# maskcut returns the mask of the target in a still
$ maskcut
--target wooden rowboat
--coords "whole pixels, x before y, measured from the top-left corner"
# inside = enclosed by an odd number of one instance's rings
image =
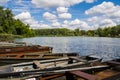
[[[14,78],[24,79],[33,77],[34,78],[35,76],[39,76],[40,79],[44,74],[44,76],[48,75],[55,74],[65,73],[67,71],[82,70],[88,70],[98,68],[109,67],[105,65],[99,66],[92,66],[90,65],[100,61],[101,59],[91,57],[87,56],[83,56],[85,57],[65,57],[57,59],[43,60],[30,62],[15,64],[10,65],[6,66],[4,66],[0,67],[0,79],[11,78],[11,77]]]
[[[69,71],[69,75],[70,73],[73,79],[73,75],[77,77],[79,79],[77,80],[82,80],[80,79],[85,80],[119,80],[120,78],[120,59],[116,59],[114,60],[107,61],[105,62],[93,64],[95,65],[93,66],[100,65],[98,66],[103,65],[108,65],[108,67],[105,67],[96,69],[92,69],[84,71],[84,69],[82,72],[78,70],[76,71]]]
[[[52,59],[66,57],[75,57],[80,55],[77,53],[47,53],[35,52],[33,53],[22,53],[16,54],[18,53],[14,54],[16,53],[12,54],[0,54],[0,62],[1,64],[0,65],[7,65],[5,64],[9,65],[7,64],[12,64],[15,63],[13,64],[22,62],[26,62],[30,61],[28,62],[35,60],[43,60]]]
[[[8,46],[0,47],[0,54],[12,53],[16,53],[27,52],[45,52],[52,53],[52,49],[54,48],[47,46],[33,45],[26,45],[24,46]]]

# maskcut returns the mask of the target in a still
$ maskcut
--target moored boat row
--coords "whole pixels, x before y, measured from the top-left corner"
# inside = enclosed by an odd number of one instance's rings
[[[14,79],[24,80],[28,79],[32,79],[47,80],[53,78],[64,76],[66,76],[65,79],[68,80],[76,80],[74,79],[81,80],[109,80],[109,78],[113,79],[114,80],[118,80],[120,77],[120,63],[118,58],[118,60],[114,60],[105,62],[101,62],[101,59],[89,56],[80,56],[78,57],[65,57],[56,59],[42,60],[36,60],[31,62],[27,62],[16,64],[9,65],[5,66],[2,66],[0,69],[0,79],[6,79],[6,80],[11,78]]]
[[[65,80],[119,80],[120,78],[120,59],[110,60],[111,61],[102,62],[102,58],[98,58],[94,56],[89,55],[85,56],[81,56],[77,53],[52,53],[52,47],[47,46],[33,45],[7,46],[5,45],[4,47],[0,47],[0,80],[40,80],[52,80],[57,78],[61,78]],[[94,55],[93,53],[92,55]]]
[[[14,63],[27,62],[35,60],[42,60],[53,59],[65,57],[74,57],[79,55],[76,53],[47,53],[39,52],[35,52],[33,53],[22,53],[16,54],[18,53],[14,54],[16,53],[12,54],[0,54],[0,60],[1,64],[0,65],[13,64]]]
[[[52,51],[52,47],[47,46],[33,45],[29,45],[27,46],[14,46],[16,47],[12,46],[0,47],[0,54],[1,54],[12,53],[10,54],[15,53],[28,52],[46,52],[51,53]]]
[[[10,77],[14,78],[15,77],[21,77],[21,75],[25,77],[27,76],[31,76],[31,75],[33,76],[38,74],[42,74],[40,75],[47,73],[47,74],[50,73],[50,74],[53,73],[59,73],[71,70],[75,70],[79,69],[84,70],[91,68],[89,65],[92,63],[94,63],[100,60],[100,59],[90,57],[86,56],[82,57],[74,57],[76,58],[72,57],[67,57],[55,59],[43,60],[38,61],[36,60],[32,62],[27,62],[16,64],[12,64],[7,66],[3,66],[0,70],[0,76],[1,78]],[[103,66],[101,67],[105,67],[107,66]],[[86,65],[86,69],[85,67]]]

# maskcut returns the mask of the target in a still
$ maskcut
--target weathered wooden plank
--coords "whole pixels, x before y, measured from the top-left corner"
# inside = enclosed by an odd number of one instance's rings
[[[83,62],[76,62],[78,63],[71,64],[61,65],[61,67],[67,67],[79,65],[86,64]]]
[[[120,65],[120,62],[114,61],[109,61],[106,63],[113,65]]]
[[[104,66],[99,66],[89,67],[77,68],[67,69],[67,66],[66,69],[61,67],[58,67],[47,69],[48,70],[44,69],[40,70],[40,69],[31,70],[27,71],[13,72],[0,73],[0,78],[3,78],[13,76],[19,76],[20,78],[21,74],[23,76],[28,76],[33,75],[33,76],[38,74],[41,75],[39,74],[43,75],[41,74],[47,74],[60,73],[66,73],[64,72],[69,71],[82,70],[87,70],[100,68],[109,67],[106,65],[102,65]]]
[[[44,60],[38,61],[41,63],[46,63],[58,61],[64,61],[70,59],[67,57],[63,57],[65,58],[54,59],[48,60]],[[25,61],[24,63],[12,64],[12,66],[16,66],[14,67],[21,66],[30,65],[34,63],[32,62],[28,62],[26,63]]]
[[[70,57],[73,59],[78,61],[87,62],[87,60],[79,58],[80,57]]]
[[[108,67],[108,65],[105,65],[101,66],[96,66],[90,67],[76,68],[66,69],[61,67],[57,67],[59,68],[57,71],[55,67],[55,69],[53,68],[54,69],[50,68],[50,70],[45,71],[47,70],[43,71],[45,70],[40,71],[42,70],[33,70],[23,73],[26,75],[27,75],[31,74],[29,75],[34,74],[42,74],[49,73],[47,74],[56,73],[62,73],[68,71],[73,71],[80,70],[84,71],[85,70],[96,69]],[[67,67],[66,66],[66,68],[67,68]],[[28,74],[28,72],[29,72],[29,73]]]
[[[57,78],[65,75],[63,74],[58,74],[49,76],[45,77],[39,79],[41,80],[47,80]]]
[[[101,80],[120,80],[120,73],[116,74],[112,76]]]
[[[20,53],[14,58],[19,58],[25,55],[23,54],[25,53]]]
[[[87,80],[97,80],[98,78],[98,76],[93,75],[77,70],[79,71],[72,71],[68,72],[70,73],[77,76]]]
[[[41,62],[37,61],[33,61],[33,62],[37,67],[37,68],[41,69],[45,69],[45,66],[39,63]]]

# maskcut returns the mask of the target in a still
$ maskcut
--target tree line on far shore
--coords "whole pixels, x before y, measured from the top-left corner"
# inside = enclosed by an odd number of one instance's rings
[[[39,36],[89,36],[104,37],[120,37],[120,25],[118,25],[116,26],[103,28],[99,28],[95,30],[89,30],[85,31],[87,30],[82,30],[78,29],[72,30],[64,28],[60,28],[48,29],[38,29],[34,30],[36,35]]]

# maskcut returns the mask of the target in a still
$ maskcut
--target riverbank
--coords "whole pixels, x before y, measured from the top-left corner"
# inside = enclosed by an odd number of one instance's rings
[[[23,38],[23,37],[19,35],[7,34],[0,34],[0,41],[5,41],[10,42],[14,40],[16,38]]]

